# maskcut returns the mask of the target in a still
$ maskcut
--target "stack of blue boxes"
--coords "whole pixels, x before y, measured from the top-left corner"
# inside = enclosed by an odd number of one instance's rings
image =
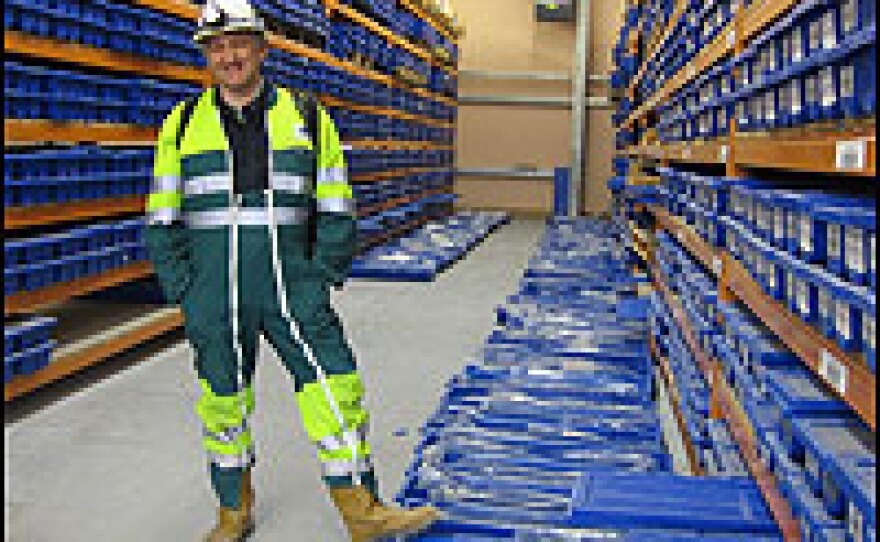
[[[733,179],[709,177],[671,168],[657,168],[663,180],[667,209],[674,215],[682,216],[708,242],[717,248],[726,248],[749,272],[766,293],[848,352],[863,356],[871,370],[876,370],[876,199],[869,197],[845,196],[803,189],[777,188],[771,183],[753,179]]]
[[[37,237],[4,241],[5,276],[4,281],[5,295],[37,290],[58,283],[68,282],[141,261],[146,260],[147,256],[143,236],[145,221],[142,217],[128,220],[96,224],[67,230],[59,233]]]
[[[5,206],[23,207],[53,203],[66,203],[84,200],[143,195],[149,194],[152,175],[153,148],[110,148],[94,146],[77,146],[50,150],[6,152],[4,170]]]
[[[631,259],[622,240],[625,231],[604,220],[552,219],[537,255],[531,260],[518,293],[497,309],[497,325],[479,356],[450,382],[440,406],[422,430],[422,439],[397,501],[405,505],[433,504],[445,515],[426,533],[409,540],[781,540],[753,481],[737,474],[695,479],[674,474],[653,399],[654,375],[648,344],[650,302],[638,296],[638,285],[648,279],[631,275]]]
[[[686,345],[682,332],[672,318],[670,308],[656,291],[653,295],[653,333],[657,340],[657,347],[661,355],[669,361],[681,401],[681,407],[686,421],[689,440],[693,443],[702,467],[707,475],[748,476],[747,468],[729,431],[723,421],[710,418],[710,387],[700,370],[693,354]],[[717,316],[717,286],[711,277],[679,246],[668,236],[660,232],[657,237],[657,262],[661,275],[659,279],[669,285],[671,290],[676,293],[705,352],[711,353],[713,345],[719,332],[715,323]]]
[[[409,234],[399,238],[387,244],[366,251],[353,263],[351,276],[355,278],[369,278],[389,280],[418,281],[433,281],[435,277],[464,256],[492,233],[496,229],[509,221],[509,216],[505,213],[469,212],[459,212],[443,220],[430,223]]]
[[[51,338],[57,323],[56,318],[42,317],[34,317],[23,321],[12,323],[4,323],[4,383],[8,383],[17,376],[22,376],[32,374],[46,367],[51,361],[52,354],[57,342]]]
[[[829,541],[876,541],[876,436],[855,415],[846,404],[833,396],[789,349],[743,306],[718,302],[716,294],[701,285],[712,282],[708,275],[670,236],[660,235],[658,239],[658,259],[660,268],[676,274],[661,277],[677,290],[686,307],[691,325],[700,335],[704,352],[716,359],[726,380],[743,406],[756,432],[760,458],[774,475],[800,526],[804,540]],[[680,331],[669,315],[669,309],[662,300],[655,299],[657,325],[663,334],[660,343],[671,360],[685,360],[674,367],[676,378],[689,382],[694,370],[692,356],[679,344]],[[694,305],[688,290],[697,293],[700,305]],[[694,441],[702,444],[708,436],[702,431]],[[698,403],[706,410],[704,396]]]
[[[844,0],[829,2],[811,0],[799,3],[794,9],[751,41],[743,52],[716,65],[682,88],[659,112],[658,134],[663,143],[726,136],[731,120],[743,132],[795,127],[817,122],[870,118],[876,111],[876,79],[874,58],[876,53],[876,4],[868,0]],[[657,87],[682,68],[694,54],[711,41],[723,26],[700,23],[696,26],[704,31],[705,37],[694,41],[697,46],[681,46],[690,54],[674,55],[664,64],[666,71],[660,78],[645,78]],[[724,11],[717,22],[727,24],[732,10],[717,1],[714,9]]]

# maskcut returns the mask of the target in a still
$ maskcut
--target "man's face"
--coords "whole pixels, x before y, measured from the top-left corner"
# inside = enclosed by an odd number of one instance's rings
[[[260,67],[268,52],[265,44],[261,38],[253,34],[239,33],[220,34],[209,39],[204,47],[208,68],[215,82],[234,91],[243,91],[259,77]]]

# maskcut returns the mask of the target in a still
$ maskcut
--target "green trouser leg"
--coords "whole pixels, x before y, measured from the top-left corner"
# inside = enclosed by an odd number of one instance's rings
[[[378,497],[378,482],[370,461],[370,451],[366,439],[367,413],[363,406],[363,389],[353,355],[345,337],[343,327],[330,302],[329,288],[319,269],[309,261],[299,257],[282,260],[284,284],[287,291],[288,310],[299,325],[303,338],[311,347],[323,375],[322,379],[292,335],[289,322],[284,316],[280,300],[277,296],[268,296],[263,316],[263,330],[294,379],[294,389],[308,435],[317,446],[326,485],[333,487],[353,485],[355,477]],[[342,414],[345,427],[341,429],[337,414]],[[350,433],[351,441],[343,438],[343,429]],[[355,450],[347,444],[353,441]]]
[[[195,351],[195,368],[199,380],[200,396],[195,407],[203,425],[203,443],[209,458],[209,476],[221,506],[229,508],[239,508],[243,471],[256,462],[249,420],[253,411],[254,401],[251,385],[254,376],[260,316],[259,304],[248,295],[240,295],[239,322],[239,340],[242,352],[244,393],[239,388],[239,361],[234,344],[229,278],[229,235],[225,230],[193,230],[194,279],[182,302],[187,335]],[[242,251],[240,261],[245,262],[253,256],[252,243],[243,235],[240,245]],[[248,266],[241,265],[241,287],[248,277]]]
[[[255,461],[248,419],[253,410],[253,397],[249,387],[254,375],[258,333],[263,332],[295,379],[295,389],[309,436],[318,446],[326,483],[332,486],[351,485],[353,474],[378,496],[378,484],[369,460],[369,449],[362,435],[358,435],[355,450],[343,445],[342,433],[318,374],[292,336],[289,323],[282,313],[275,286],[269,237],[265,227],[243,227],[240,231],[239,255],[239,329],[244,371],[245,393],[239,393],[238,360],[234,346],[229,281],[229,230],[201,230],[193,234],[194,279],[182,302],[188,336],[195,350],[195,365],[202,391],[197,410],[205,428],[204,442],[210,458],[210,478],[222,507],[239,508],[242,472]],[[293,250],[288,238],[282,248],[282,265],[289,309],[300,327],[304,339],[310,344],[324,374],[324,380],[350,431],[364,431],[367,417],[362,405],[362,390],[351,351],[345,339],[341,324],[330,303],[328,287],[317,269],[302,257],[303,250]]]

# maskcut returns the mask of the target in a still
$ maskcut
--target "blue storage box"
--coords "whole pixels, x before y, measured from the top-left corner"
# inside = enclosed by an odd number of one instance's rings
[[[872,372],[876,372],[876,293],[865,289],[860,289],[860,294],[857,298],[862,320],[861,331],[861,349],[864,353],[866,362]]]
[[[816,230],[824,230],[826,234],[825,251],[825,259],[828,270],[839,276],[851,275],[854,283],[861,284],[867,283],[868,257],[868,232],[876,227],[875,210],[867,208],[820,206],[813,210],[812,215]],[[847,244],[851,245],[850,249],[845,248]],[[852,264],[847,267],[846,262]]]
[[[847,482],[844,472],[846,465],[842,464],[843,460],[855,460],[869,468],[876,469],[876,446],[875,439],[870,430],[854,417],[844,417],[836,419],[813,419],[807,418],[795,420],[792,425],[793,437],[804,451],[806,481],[815,496],[821,497],[829,514],[838,519],[845,519],[849,502],[864,501],[867,495],[860,495],[854,498],[846,495],[852,487]]]
[[[793,438],[791,424],[795,419],[803,417],[817,418],[822,417],[837,417],[848,414],[850,410],[847,404],[834,397],[822,387],[817,377],[808,370],[802,368],[781,368],[767,371],[766,375],[770,399],[774,414],[774,421],[781,429],[781,436],[791,458],[802,465],[804,458],[804,451]]]

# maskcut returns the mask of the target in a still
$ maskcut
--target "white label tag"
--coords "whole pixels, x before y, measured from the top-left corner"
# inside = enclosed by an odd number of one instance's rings
[[[808,285],[805,281],[798,279],[796,282],[797,292],[797,296],[799,312],[804,316],[808,316],[810,314],[809,295],[809,289]]]
[[[824,377],[827,382],[837,391],[841,394],[846,394],[848,375],[847,367],[830,353],[826,350],[823,350],[820,359],[820,375]]]
[[[853,542],[864,542],[863,534],[864,532],[863,520],[863,516],[856,506],[854,501],[849,501],[848,505],[847,518],[848,531],[852,538]]]
[[[772,121],[776,119],[776,110],[774,100],[774,94],[771,89],[765,95],[765,102],[764,106],[766,119],[769,121]]]
[[[812,225],[812,221],[809,215],[802,215],[801,220],[800,234],[801,242],[801,247],[804,252],[811,253],[813,250],[812,233],[813,229]]]
[[[809,44],[811,52],[821,48],[822,42],[821,43],[822,26],[822,22],[819,20],[813,20],[810,25],[809,32]]]
[[[788,237],[792,240],[798,240],[798,225],[800,220],[798,214],[793,211],[789,215],[787,225],[788,233]]]
[[[775,291],[777,287],[776,266],[768,261],[766,266],[768,267],[767,272],[768,283],[771,290]]]
[[[877,271],[876,262],[876,237],[874,232],[869,233],[869,260],[870,264],[869,269],[871,273],[875,273]]]
[[[781,242],[785,238],[784,219],[784,209],[777,207],[774,211],[774,238],[777,242]]]
[[[728,145],[723,145],[720,147],[719,160],[721,162],[726,162],[728,158],[729,153],[729,149]]]
[[[846,263],[848,268],[858,273],[864,273],[866,269],[864,254],[864,246],[863,241],[864,237],[863,232],[860,228],[854,227],[846,227],[846,240],[845,244],[846,250]]]
[[[831,317],[832,313],[832,304],[829,290],[823,288],[818,291],[818,300],[820,319],[824,320]]]
[[[730,30],[727,35],[727,43],[728,47],[734,47],[736,43],[736,34],[735,30]]]
[[[802,98],[801,88],[797,81],[793,81],[790,83],[791,97],[791,111],[795,114],[799,114],[802,110]]]
[[[817,94],[818,76],[814,75],[810,75],[807,79],[805,83],[806,91],[806,103],[810,104],[814,104],[817,99]]]
[[[824,107],[830,107],[837,103],[837,94],[834,84],[833,71],[833,67],[827,66],[821,71],[821,102]]]
[[[831,49],[837,47],[837,33],[835,11],[830,10],[825,12],[822,22],[822,45],[824,49]]]
[[[857,23],[858,0],[844,0],[841,7],[842,19],[842,29],[845,35],[854,29]]]
[[[850,306],[845,302],[836,302],[836,325],[838,332],[838,334],[848,341],[852,339],[851,328]]]
[[[791,57],[793,62],[799,62],[803,57],[803,41],[802,34],[799,28],[794,28],[793,34],[791,34]]]
[[[829,223],[826,232],[829,258],[832,258],[838,260],[841,258],[841,226],[837,224]]]
[[[713,270],[716,275],[719,276],[723,273],[723,259],[720,257],[713,257]]]
[[[858,140],[854,141],[839,141],[836,145],[836,168],[839,170],[861,170],[865,168],[867,149],[867,143],[863,140]]]

